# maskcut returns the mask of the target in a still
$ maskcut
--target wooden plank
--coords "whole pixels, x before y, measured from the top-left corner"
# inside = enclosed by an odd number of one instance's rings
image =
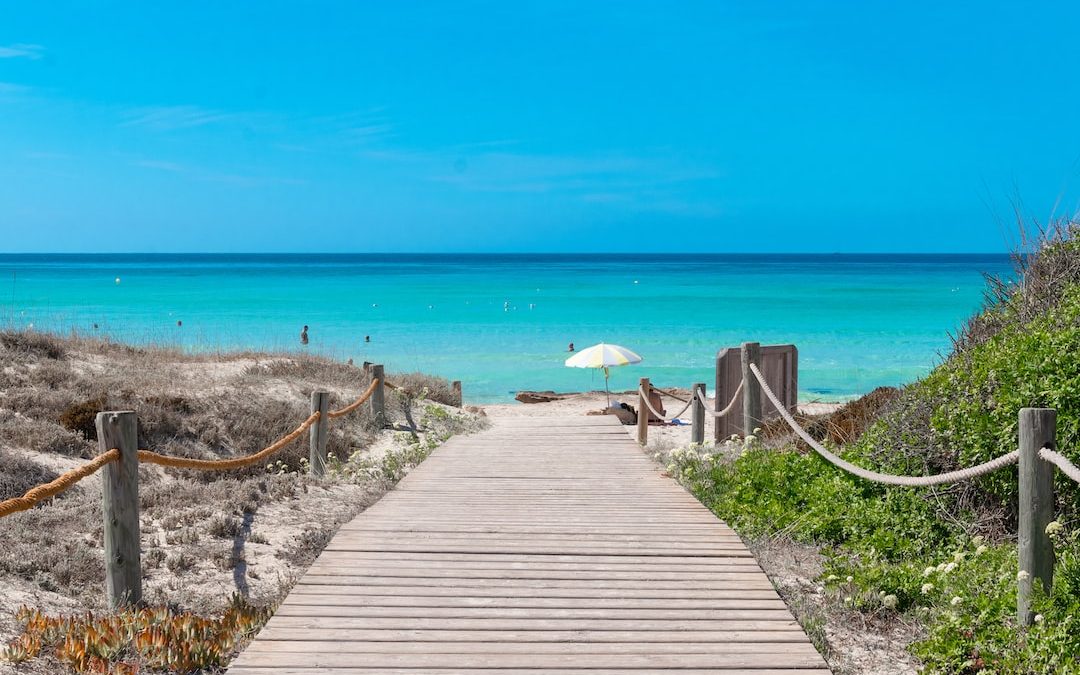
[[[672,480],[664,477],[616,420],[615,419],[496,420],[493,428],[478,435],[451,439],[384,498],[341,529],[229,672],[252,675],[339,673],[455,673],[470,672],[591,673],[736,673],[824,675],[827,667],[738,536]]]
[[[809,643],[801,629],[774,630],[770,631],[706,630],[662,632],[626,630],[608,631],[570,631],[566,630],[542,631],[478,630],[421,630],[325,629],[316,633],[304,628],[268,626],[259,635],[259,641],[304,642],[314,640],[353,643],[392,641],[429,642],[440,644],[452,644],[458,642],[494,642],[528,644],[579,642],[633,644],[732,643],[750,643],[770,646],[775,643]]]
[[[363,605],[348,606],[335,597],[331,600],[324,599],[319,603],[300,603],[286,602],[277,609],[276,616],[335,618],[371,618],[502,619],[526,619],[549,620],[575,619],[624,621],[629,620],[705,620],[718,616],[715,609],[591,608],[587,607],[565,608],[441,607],[382,607]],[[761,620],[776,621],[790,619],[790,613],[786,606],[767,609],[725,609],[722,613],[726,620]]]
[[[812,645],[803,642],[793,643],[719,642],[702,642],[663,643],[621,642],[535,642],[528,645],[529,654],[676,654],[686,653],[722,655],[755,653],[812,655],[816,653]],[[256,643],[249,649],[266,654],[286,652],[391,653],[489,654],[512,653],[521,647],[515,642],[452,642],[394,641],[374,642],[315,640],[305,641],[279,641],[267,640]]]
[[[512,669],[541,669],[575,667],[582,668],[632,669],[651,668],[709,668],[727,670],[741,670],[774,666],[779,660],[790,667],[812,667],[821,665],[821,657],[816,652],[812,654],[739,653],[727,654],[720,660],[715,654],[507,654],[502,653],[476,654],[403,654],[357,653],[264,652],[253,650],[244,654],[244,663],[249,666],[310,667],[429,668]]]
[[[418,675],[418,671],[412,668],[320,667],[249,667],[241,666],[228,670],[232,675]],[[751,675],[830,675],[830,670],[823,668],[814,668],[810,669],[798,668],[791,669],[783,668],[745,669],[738,671],[719,668],[711,669],[678,669],[679,675],[730,675],[736,672],[742,672]],[[674,671],[670,669],[659,670],[651,668],[628,670],[561,668],[549,668],[542,671],[531,671],[548,675],[626,675],[629,671],[636,675],[669,675]],[[452,669],[434,668],[426,668],[422,671],[424,675],[458,675],[471,672],[480,673],[519,672],[514,670],[458,668]]]
[[[778,597],[691,599],[652,598],[558,598],[443,596],[403,595],[361,596],[334,593],[334,587],[321,587],[305,586],[292,592],[284,604],[299,605],[308,604],[320,606],[349,605],[355,604],[376,607],[489,607],[522,608],[571,608],[576,607],[630,609],[703,609],[718,611],[734,608],[763,608],[768,609],[787,608]]]

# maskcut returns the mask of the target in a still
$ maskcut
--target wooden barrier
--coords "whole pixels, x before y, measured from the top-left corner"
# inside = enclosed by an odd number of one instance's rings
[[[120,459],[102,468],[103,487],[104,551],[106,574],[106,590],[110,607],[116,609],[141,603],[141,559],[139,508],[139,477],[136,412],[131,411],[99,412],[95,420],[99,449],[103,453],[115,448],[119,451]]]
[[[329,422],[328,410],[329,412],[330,393],[323,391],[313,391],[311,395],[311,412],[320,414],[318,421],[309,428],[309,440],[310,444],[309,457],[309,471],[313,476],[320,477],[324,476],[326,471],[327,451],[327,442]]]
[[[742,358],[742,346],[735,348],[724,348],[718,352],[716,360],[715,403],[717,412],[725,407],[735,398],[737,411],[718,420],[714,427],[713,441],[719,443],[734,435],[744,435],[752,433],[754,426],[744,428],[745,420],[742,412],[743,394],[737,391],[740,384],[745,388]],[[798,399],[798,351],[794,344],[760,345],[760,361],[756,362],[771,387],[790,412],[796,411]],[[772,419],[777,413],[772,403],[761,396],[761,419]]]
[[[705,414],[705,408],[702,399],[705,395],[706,389],[705,383],[695,383],[691,389],[692,402],[691,409],[692,428],[691,429],[691,443],[702,444],[704,440]]]
[[[651,384],[649,378],[640,378],[639,383],[639,397],[637,415],[637,442],[643,446],[647,445],[648,435],[648,426],[650,415],[647,404],[647,397],[651,391]]]
[[[743,418],[742,427],[744,435],[748,435],[763,422],[761,391],[760,384],[753,375],[750,369],[750,364],[757,364],[761,362],[761,351],[760,344],[756,342],[743,342],[741,349],[741,360],[743,384],[742,399],[742,406]]]
[[[385,427],[387,420],[385,412],[385,402],[384,369],[383,365],[379,364],[371,364],[370,369],[371,377],[379,382],[370,400],[371,410],[376,429],[381,429]]]
[[[1054,568],[1054,547],[1046,528],[1054,517],[1055,498],[1054,493],[1054,466],[1040,457],[1038,452],[1043,448],[1056,449],[1056,410],[1044,408],[1022,408],[1019,413],[1019,499],[1018,554],[1019,570],[1025,574],[1018,574],[1017,620],[1022,625],[1031,625],[1034,614],[1030,609],[1034,585],[1038,579],[1046,593],[1051,591]]]

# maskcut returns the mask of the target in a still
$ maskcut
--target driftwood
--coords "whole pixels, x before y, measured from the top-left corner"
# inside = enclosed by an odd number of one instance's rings
[[[517,401],[528,404],[539,403],[544,403],[556,401],[571,397],[575,394],[559,394],[553,391],[519,391],[515,397]]]

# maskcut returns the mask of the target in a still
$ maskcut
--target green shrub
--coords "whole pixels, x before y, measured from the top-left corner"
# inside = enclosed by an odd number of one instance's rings
[[[1020,630],[1015,621],[1018,567],[1014,543],[986,544],[980,536],[968,537],[962,522],[942,517],[938,500],[929,488],[885,487],[854,478],[812,454],[764,449],[752,443],[731,462],[691,448],[674,451],[669,469],[694,495],[742,534],[756,538],[780,535],[821,546],[826,558],[823,582],[832,596],[856,609],[874,613],[903,612],[926,626],[926,637],[911,647],[929,673],[946,674],[984,672],[1027,674],[1067,673],[1080,651],[1080,545],[1076,535],[1056,535],[1058,562],[1052,596],[1035,599],[1039,622],[1029,630]]]

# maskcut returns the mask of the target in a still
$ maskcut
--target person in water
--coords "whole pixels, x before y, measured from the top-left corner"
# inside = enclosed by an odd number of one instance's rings
[[[309,327],[306,325],[304,325],[300,334],[300,340],[301,344],[305,345],[309,344],[309,340],[308,331]]]
[[[366,335],[365,338],[365,343],[370,343],[371,341],[370,335]]]
[[[575,347],[573,342],[570,342],[568,348],[568,352],[573,352],[575,351]]]

